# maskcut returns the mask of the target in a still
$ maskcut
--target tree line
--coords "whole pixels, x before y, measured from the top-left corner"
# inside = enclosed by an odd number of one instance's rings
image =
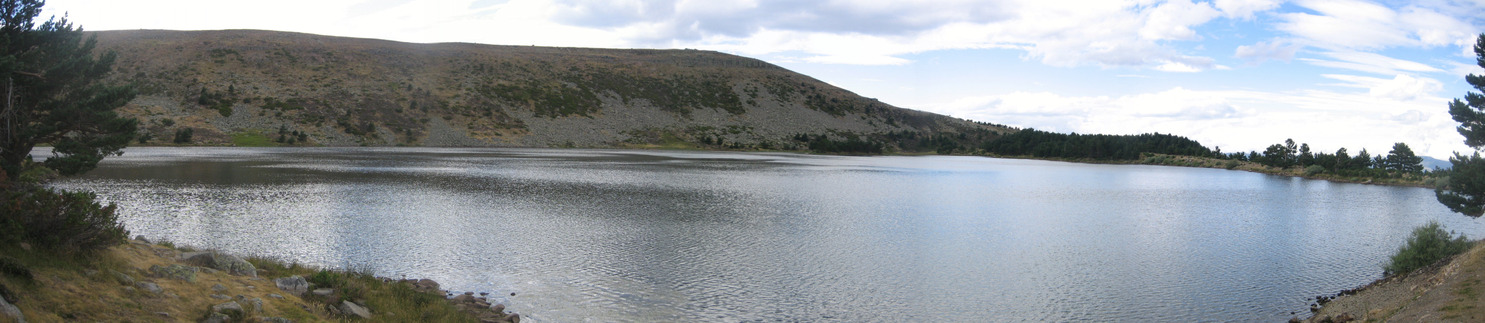
[[[1221,158],[1243,161],[1248,161],[1276,168],[1287,168],[1297,166],[1308,170],[1312,168],[1334,174],[1345,176],[1387,177],[1393,175],[1423,173],[1425,170],[1421,163],[1422,157],[1417,156],[1406,143],[1397,142],[1386,155],[1372,155],[1364,148],[1352,157],[1346,148],[1340,148],[1334,153],[1316,152],[1306,143],[1297,144],[1291,139],[1287,139],[1282,143],[1274,144],[1268,147],[1261,153],[1255,151],[1224,154]]]
[[[1137,160],[1144,153],[1210,157],[1216,156],[1212,150],[1191,139],[1169,134],[1151,133],[1132,135],[1080,134],[1074,133],[1068,134],[1049,132],[1028,128],[985,143],[980,147],[990,154],[1009,156],[1030,156],[1040,158],[1053,158],[1107,160]]]

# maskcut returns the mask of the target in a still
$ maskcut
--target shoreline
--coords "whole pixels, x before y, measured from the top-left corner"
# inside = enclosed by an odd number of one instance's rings
[[[0,321],[107,321],[125,317],[137,317],[148,321],[231,322],[247,321],[298,322],[361,320],[386,321],[437,321],[519,323],[521,314],[508,312],[503,304],[491,304],[485,293],[466,292],[455,296],[430,279],[400,279],[381,277],[351,269],[318,269],[271,259],[238,256],[218,251],[200,251],[186,247],[178,247],[167,241],[151,242],[141,236],[86,256],[66,256],[32,249],[27,243],[0,249],[0,267],[7,269],[0,277],[0,289],[5,296],[0,304]]]

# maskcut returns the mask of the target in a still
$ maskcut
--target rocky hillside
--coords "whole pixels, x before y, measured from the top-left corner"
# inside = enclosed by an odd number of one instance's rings
[[[651,146],[748,149],[808,149],[819,141],[861,144],[899,151],[923,151],[970,147],[1014,129],[894,107],[759,60],[708,51],[687,50],[605,49],[499,46],[457,43],[421,44],[257,30],[199,31],[141,31],[97,31],[98,48],[119,53],[114,79],[135,83],[142,94],[122,111],[141,120],[149,144],[243,145],[408,146],[634,147]]]

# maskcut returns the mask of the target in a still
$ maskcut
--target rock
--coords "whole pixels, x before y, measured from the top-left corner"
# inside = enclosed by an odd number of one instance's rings
[[[496,304],[491,307],[491,310],[497,313],[504,313],[505,307],[506,309],[505,305],[501,304]]]
[[[243,309],[240,304],[234,301],[230,301],[228,302],[212,306],[211,308],[213,313],[223,313],[229,311],[236,311],[244,313],[246,312]]]
[[[251,308],[251,313],[261,313],[263,307],[264,301],[260,298],[252,298],[245,301]]]
[[[473,303],[475,302],[475,298],[470,295],[466,294],[461,294],[461,295],[454,297],[453,300],[454,301],[458,303]]]
[[[4,298],[0,296],[0,315],[10,318],[10,320],[20,323],[25,323],[24,315],[19,308],[4,300]]]
[[[520,315],[516,313],[512,313],[507,316],[507,320],[512,323],[519,323],[520,321]]]
[[[413,288],[416,290],[423,292],[431,292],[438,291],[440,287],[440,284],[430,279],[421,279],[412,282]]]
[[[211,313],[207,319],[200,322],[203,323],[226,323],[230,321],[231,317],[227,315],[220,313]]]
[[[214,291],[220,292],[222,291],[226,291],[227,287],[221,284],[215,284],[210,288]]]
[[[1354,316],[1353,318],[1349,313],[1343,313],[1334,317],[1333,321],[1337,323],[1341,323],[1350,322],[1355,320]]]
[[[269,297],[277,299],[282,299],[285,297],[283,296],[275,293],[272,293],[268,294]]]
[[[108,270],[120,284],[127,286],[135,284],[135,279],[131,276],[127,274],[114,270]]]
[[[343,300],[341,306],[340,304],[339,310],[346,315],[352,315],[360,317],[364,319],[368,319],[372,318],[371,311],[367,309],[347,300]]]
[[[274,281],[278,288],[297,296],[301,296],[308,290],[309,284],[302,276],[292,276],[290,277],[286,277],[275,279]]]
[[[172,315],[168,312],[155,312],[155,314],[164,317],[169,317]]]
[[[153,294],[159,294],[163,293],[163,289],[156,284],[152,282],[138,282],[137,286],[146,291]]]
[[[316,289],[312,291],[313,294],[319,296],[326,297],[331,295],[334,293],[334,289],[328,288],[319,288],[321,289]]]
[[[294,323],[292,322],[294,321],[279,317],[265,317],[267,318],[262,318],[262,322],[275,323]]]
[[[85,269],[84,272],[85,276],[90,276],[88,277],[94,276],[100,273],[100,271],[91,269]]]
[[[228,272],[234,275],[256,277],[257,275],[257,270],[252,264],[241,258],[236,256],[214,252],[194,252],[181,255],[187,262],[195,265]]]
[[[150,243],[151,242],[142,235],[138,235],[133,239],[139,241],[146,243]]]
[[[196,282],[197,267],[172,264],[168,266],[163,266],[155,265],[151,266],[149,270],[152,276],[162,278],[168,278],[181,280],[189,282]]]
[[[228,296],[221,294],[213,294],[209,297],[216,299],[226,300],[230,300],[232,298]]]

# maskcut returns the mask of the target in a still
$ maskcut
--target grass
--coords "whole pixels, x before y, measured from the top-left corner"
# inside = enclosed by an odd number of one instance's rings
[[[233,145],[241,147],[274,147],[279,146],[279,143],[275,142],[260,131],[256,130],[249,131],[232,133],[232,141]]]
[[[325,305],[338,305],[341,299],[356,301],[370,308],[375,315],[371,321],[400,322],[424,321],[433,322],[478,322],[473,316],[460,310],[437,292],[419,292],[409,284],[374,276],[367,271],[324,270],[264,257],[247,258],[249,262],[261,269],[259,279],[230,275],[225,272],[199,273],[196,283],[148,276],[149,266],[178,263],[174,255],[182,251],[166,241],[153,245],[134,242],[111,247],[95,254],[82,256],[67,256],[39,250],[28,250],[12,245],[0,245],[0,285],[22,297],[18,304],[28,321],[42,322],[65,321],[117,321],[123,318],[137,322],[184,320],[197,321],[205,317],[211,306],[227,301],[208,297],[213,294],[237,295],[263,299],[263,312],[241,314],[246,322],[269,317],[281,317],[299,322],[343,321],[347,318],[331,314]],[[330,297],[319,297],[309,293],[300,298],[278,289],[272,279],[294,275],[317,277],[315,288],[333,288],[337,291]],[[115,275],[115,271],[129,276],[136,282],[153,282],[175,297],[152,294],[135,285],[125,284]],[[229,290],[218,292],[210,287],[215,284],[227,286]],[[268,297],[269,292],[283,295],[282,299]]]

